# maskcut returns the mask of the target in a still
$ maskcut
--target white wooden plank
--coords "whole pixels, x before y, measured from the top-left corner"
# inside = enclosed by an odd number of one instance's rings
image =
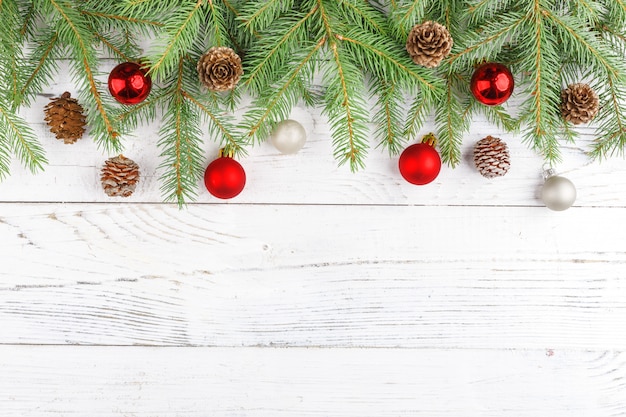
[[[373,139],[366,169],[353,175],[347,167],[338,167],[333,159],[329,128],[320,111],[297,107],[291,116],[301,121],[309,133],[309,142],[298,155],[280,155],[268,142],[250,149],[249,156],[241,160],[247,172],[248,183],[241,195],[231,201],[242,203],[373,204],[478,205],[542,205],[537,196],[541,184],[542,160],[522,143],[521,137],[500,131],[481,117],[477,117],[463,143],[463,161],[456,169],[444,168],[436,182],[423,187],[412,186],[402,179],[397,169],[397,157],[390,158],[386,152],[376,149]],[[16,163],[11,177],[0,183],[0,201],[23,201],[110,202],[99,184],[99,171],[106,157],[88,137],[72,145],[66,145],[55,139],[43,122],[42,110],[49,98],[41,95],[31,108],[23,110],[23,114],[36,130],[47,151],[50,164],[43,173],[33,177]],[[593,164],[586,155],[594,138],[592,128],[581,128],[583,135],[577,145],[565,146],[562,164],[556,167],[575,183],[579,192],[577,206],[626,206],[626,163],[620,158]],[[161,162],[156,144],[159,126],[156,122],[139,130],[134,137],[125,138],[126,147],[125,154],[139,163],[143,178],[135,195],[126,201],[137,202],[161,202],[157,168]],[[502,137],[511,148],[512,168],[506,177],[488,181],[478,174],[470,160],[474,143],[488,134]],[[64,90],[75,91],[72,81],[64,75],[60,75],[57,83],[51,86],[47,95],[60,95]],[[217,154],[217,144],[207,135],[205,142],[206,166]],[[197,188],[200,202],[218,203],[199,183]],[[433,129],[432,120],[423,129],[424,134]],[[106,63],[102,69],[106,74]]]
[[[193,206],[183,212],[164,205],[20,205],[0,204],[0,343],[49,343],[235,346],[277,345],[294,346],[355,346],[547,348],[626,349],[626,253],[624,209],[574,209],[560,214],[537,208],[219,205]]]
[[[24,347],[0,346],[0,407],[3,417],[93,416],[97,417],[262,416],[348,416],[371,417],[400,416],[534,417],[538,415],[594,417],[626,416],[626,362],[623,354],[614,352],[458,350],[277,349],[132,348]]]

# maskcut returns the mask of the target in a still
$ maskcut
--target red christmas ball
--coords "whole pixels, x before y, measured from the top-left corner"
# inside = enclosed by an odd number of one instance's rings
[[[118,65],[113,69],[109,75],[108,82],[108,87],[111,94],[118,102],[128,105],[140,103],[147,97],[150,92],[152,84],[150,76],[147,73],[146,69],[139,64],[132,62],[127,62]]]
[[[410,183],[417,185],[424,185],[433,181],[439,174],[441,167],[441,159],[439,154],[435,149],[432,143],[426,142],[411,145],[404,150],[401,155],[399,161],[399,170],[404,179]]]
[[[473,95],[480,103],[491,106],[502,104],[510,97],[514,89],[514,79],[509,69],[504,65],[497,63],[486,63],[476,69],[471,79],[471,90]]]
[[[214,196],[221,199],[229,199],[238,195],[244,188],[246,181],[246,175],[244,170],[240,163],[230,157],[222,156],[211,162],[206,169],[204,176],[205,185],[208,191]]]

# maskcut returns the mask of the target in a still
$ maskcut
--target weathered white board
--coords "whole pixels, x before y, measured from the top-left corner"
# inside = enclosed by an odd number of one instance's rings
[[[509,351],[501,350],[355,349],[260,349],[65,347],[28,347],[0,346],[0,409],[3,417],[24,417],[74,416],[115,417],[295,416],[388,417],[404,416],[533,417],[544,415],[557,416],[608,417],[623,416],[626,402],[626,365],[623,354],[611,352],[578,352],[554,350]]]
[[[193,206],[184,211],[164,205],[24,205],[1,205],[0,226],[3,270],[0,274],[0,319],[3,343],[48,343],[243,346],[269,345],[302,346],[356,346],[548,348],[552,347],[626,349],[626,223],[622,221],[623,209],[574,209],[558,215],[543,208],[320,206],[224,205]]]
[[[54,139],[42,121],[42,109],[49,99],[43,96],[23,114],[40,135],[50,161],[45,173],[33,176],[15,163],[12,176],[0,184],[0,417],[114,417],[295,416],[554,417],[626,417],[626,226],[626,161],[618,158],[595,164],[584,155],[593,141],[593,129],[583,127],[581,141],[564,149],[563,162],[555,167],[578,186],[576,207],[561,213],[549,212],[538,200],[543,162],[517,136],[503,133],[479,117],[463,144],[463,161],[456,169],[444,168],[437,181],[423,188],[406,184],[397,171],[397,158],[371,148],[366,170],[353,174],[333,160],[328,126],[318,111],[298,107],[293,114],[309,131],[308,143],[298,155],[282,156],[267,143],[254,147],[242,161],[249,181],[242,195],[226,203],[212,198],[198,183],[198,203],[181,210],[160,202],[157,139],[158,123],[142,127],[141,134],[127,140],[125,155],[140,163],[143,179],[131,199],[108,199],[101,190],[98,171],[106,157],[87,137],[70,147]],[[502,137],[511,148],[512,168],[505,178],[486,180],[471,165],[473,143],[488,134]],[[47,96],[75,90],[70,80],[61,75]],[[206,165],[217,154],[217,146],[206,137]]]

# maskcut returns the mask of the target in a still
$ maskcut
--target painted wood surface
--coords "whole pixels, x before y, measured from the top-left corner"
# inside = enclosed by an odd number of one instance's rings
[[[128,139],[125,154],[140,163],[143,179],[135,195],[127,200],[107,198],[99,187],[99,168],[107,156],[86,138],[69,147],[55,140],[42,123],[41,109],[50,98],[73,88],[69,79],[61,78],[23,115],[37,129],[51,162],[44,173],[32,176],[15,163],[12,176],[0,184],[0,416],[176,417],[181,416],[538,416],[626,417],[625,361],[626,331],[626,164],[622,158],[592,163],[585,155],[593,140],[592,129],[583,127],[579,143],[564,148],[563,163],[555,168],[576,183],[579,196],[574,208],[560,214],[547,210],[538,199],[543,162],[514,135],[504,134],[479,117],[463,144],[464,161],[455,169],[445,168],[435,183],[425,187],[410,186],[397,173],[397,159],[371,148],[366,170],[353,174],[333,161],[328,126],[317,110],[297,108],[293,114],[309,131],[309,142],[297,156],[279,155],[268,143],[257,146],[242,160],[249,182],[242,195],[228,202],[216,201],[198,183],[199,201],[183,210],[159,202],[157,124],[143,127],[137,137]],[[471,165],[473,143],[488,134],[504,138],[511,150],[513,167],[504,179],[486,180]],[[206,164],[216,155],[217,146],[206,137]]]
[[[531,350],[335,349],[181,348],[45,347],[5,347],[0,347],[0,402],[3,417],[72,416],[76,415],[132,417],[275,416],[324,416],[387,417],[403,416],[534,417],[539,415],[597,417],[623,416],[626,399],[626,366],[624,354],[612,352],[586,352]],[[20,378],[7,377],[18,374]]]
[[[0,319],[3,343],[197,345],[220,346],[355,346],[548,348],[621,349],[626,347],[625,319],[626,309],[626,230],[622,209],[579,208],[556,214],[540,208],[334,206],[198,205],[183,211],[164,205],[19,205],[1,204],[3,271],[0,275]]]

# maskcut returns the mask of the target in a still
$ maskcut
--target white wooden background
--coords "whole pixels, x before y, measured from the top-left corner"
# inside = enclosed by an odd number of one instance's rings
[[[127,140],[126,154],[142,166],[142,182],[131,199],[109,199],[101,190],[98,171],[106,157],[88,138],[67,146],[53,138],[41,121],[45,97],[23,113],[39,133],[51,162],[45,173],[33,177],[16,163],[12,175],[0,185],[0,417],[356,416],[493,417],[549,416],[604,417],[626,416],[626,163],[622,158],[592,164],[584,154],[593,138],[588,128],[577,145],[565,147],[563,163],[556,168],[576,184],[579,196],[574,208],[558,213],[547,210],[538,199],[543,162],[514,136],[505,134],[483,120],[475,120],[464,142],[465,161],[456,169],[444,168],[436,182],[422,188],[407,184],[397,172],[397,160],[373,148],[364,171],[353,174],[333,161],[328,126],[318,112],[299,108],[292,114],[310,132],[306,147],[296,156],[281,156],[269,143],[253,148],[243,162],[249,181],[242,195],[228,202],[216,201],[199,185],[200,199],[183,211],[159,202],[157,124],[143,128],[141,135]],[[505,178],[484,180],[470,164],[473,143],[488,134],[502,137],[510,145],[513,167]],[[71,80],[62,75],[48,95],[75,92]],[[217,145],[206,138],[206,164],[216,156]]]

